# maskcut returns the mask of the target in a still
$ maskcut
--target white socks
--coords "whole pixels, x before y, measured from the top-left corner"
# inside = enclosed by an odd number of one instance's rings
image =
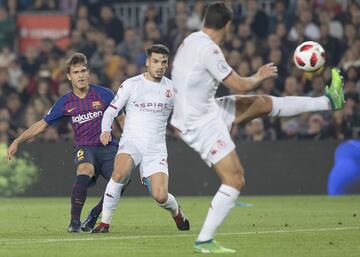
[[[168,198],[166,202],[162,204],[158,203],[158,205],[166,210],[168,210],[174,218],[178,213],[178,204],[175,198],[172,194],[168,193]]]
[[[221,224],[230,211],[234,206],[237,198],[240,193],[238,190],[230,186],[222,184],[212,200],[208,213],[202,228],[198,237],[196,241],[207,241],[213,239],[216,230]]]
[[[125,184],[120,183],[116,182],[112,179],[110,179],[107,185],[104,196],[103,208],[102,213],[101,222],[103,223],[110,224],[114,213],[120,199],[121,191]]]
[[[326,96],[316,97],[302,97],[294,96],[278,97],[270,96],[272,100],[273,104],[272,110],[269,114],[269,116],[279,117],[288,117],[297,115],[306,112],[322,111],[327,110],[332,110],[330,100]]]

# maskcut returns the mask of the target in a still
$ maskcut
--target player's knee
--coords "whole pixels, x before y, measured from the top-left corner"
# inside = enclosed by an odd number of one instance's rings
[[[115,169],[112,174],[112,180],[113,180],[120,183],[125,180],[128,176],[128,174],[126,174],[126,172],[120,169]]]
[[[84,163],[80,164],[77,168],[77,176],[82,175],[88,175],[86,176],[92,177],[94,174],[94,168],[92,164],[88,163]]]
[[[78,169],[77,172],[77,176],[84,175],[91,177],[94,176],[94,172],[92,170],[86,169]]]
[[[166,189],[164,188],[156,188],[158,189],[153,189],[152,194],[153,198],[156,202],[160,204],[164,204],[167,201],[168,197],[168,193]]]
[[[237,190],[241,190],[245,185],[245,179],[243,173],[244,175],[244,172],[239,170],[239,171],[233,173],[229,176],[227,178],[223,183],[224,183],[237,189]]]
[[[261,109],[261,113],[263,114],[267,114],[271,112],[272,108],[272,101],[270,97],[265,95],[262,95],[258,96],[257,100]]]
[[[237,174],[234,178],[234,188],[239,189],[237,190],[241,190],[245,185],[245,179],[243,175],[241,174]]]

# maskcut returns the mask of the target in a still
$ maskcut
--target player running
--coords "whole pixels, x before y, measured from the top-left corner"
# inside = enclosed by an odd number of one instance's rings
[[[146,65],[148,69],[146,73],[127,79],[120,87],[115,97],[109,107],[105,112],[102,122],[102,133],[100,139],[103,144],[107,145],[111,139],[111,125],[113,120],[124,106],[126,114],[124,130],[120,140],[118,153],[115,159],[112,177],[107,186],[104,196],[104,201],[101,222],[91,233],[107,233],[115,210],[121,196],[120,192],[125,185],[128,178],[135,167],[140,164],[140,174],[142,181],[147,187],[153,198],[161,207],[170,212],[179,230],[189,230],[189,222],[172,194],[168,193],[168,175],[167,152],[165,137],[168,118],[173,108],[173,87],[172,83],[164,74],[168,66],[169,51],[167,47],[163,45],[157,44],[150,47],[147,51],[147,56]]]
[[[117,142],[113,139],[105,148],[102,144],[99,139],[101,132],[101,121],[103,114],[113,98],[115,94],[110,90],[100,86],[89,84],[89,72],[86,56],[81,53],[74,53],[67,61],[67,77],[72,85],[72,91],[61,97],[57,101],[44,118],[34,124],[11,143],[7,152],[7,160],[11,160],[17,151],[19,145],[23,142],[33,138],[44,131],[49,125],[53,125],[62,118],[70,119],[73,128],[75,145],[74,152],[74,162],[77,169],[77,177],[72,189],[71,204],[71,220],[67,231],[72,232],[89,231],[94,228],[96,221],[102,210],[102,198],[99,202],[90,212],[83,224],[80,221],[81,212],[87,196],[87,188],[95,184],[99,174],[109,181],[112,173],[113,161],[117,151]]]
[[[335,110],[343,108],[344,100],[342,85],[342,79],[337,69],[332,69],[332,79],[331,86],[326,88],[326,96],[314,98],[306,97],[277,97],[262,95],[247,96],[233,95],[217,99],[214,96],[220,81],[235,92],[243,93],[253,90],[263,80],[277,75],[277,68],[272,63],[264,65],[251,77],[240,77],[227,63],[219,46],[223,41],[231,26],[232,12],[223,2],[210,3],[207,9],[202,30],[191,34],[187,37],[179,48],[173,63],[172,78],[174,85],[174,109],[171,124],[178,129],[181,137],[187,144],[198,152],[206,163],[213,166],[221,181],[221,185],[212,201],[202,228],[194,245],[195,251],[203,253],[232,253],[236,250],[225,248],[214,240],[215,232],[233,207],[238,196],[245,183],[244,176],[244,170],[235,150],[235,145],[230,136],[229,131],[233,123],[244,122],[263,115],[278,116],[293,116],[304,112],[330,110]]]

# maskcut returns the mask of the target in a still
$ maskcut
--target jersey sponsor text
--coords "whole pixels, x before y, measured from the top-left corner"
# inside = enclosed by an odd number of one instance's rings
[[[102,116],[103,112],[102,111],[99,111],[95,112],[89,112],[85,114],[80,114],[74,117],[72,117],[72,121],[73,123],[77,123],[81,124],[92,120]]]

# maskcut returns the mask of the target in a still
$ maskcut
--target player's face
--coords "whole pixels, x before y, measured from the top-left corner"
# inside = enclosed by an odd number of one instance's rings
[[[154,53],[152,53],[151,56],[148,57],[146,63],[146,65],[148,69],[148,73],[153,80],[158,81],[163,77],[168,67],[168,56],[164,54]]]
[[[87,88],[89,85],[89,74],[88,70],[86,66],[82,64],[76,64],[78,65],[74,65],[70,66],[70,71],[67,75],[68,78],[71,82],[73,87],[80,90],[83,89]]]

